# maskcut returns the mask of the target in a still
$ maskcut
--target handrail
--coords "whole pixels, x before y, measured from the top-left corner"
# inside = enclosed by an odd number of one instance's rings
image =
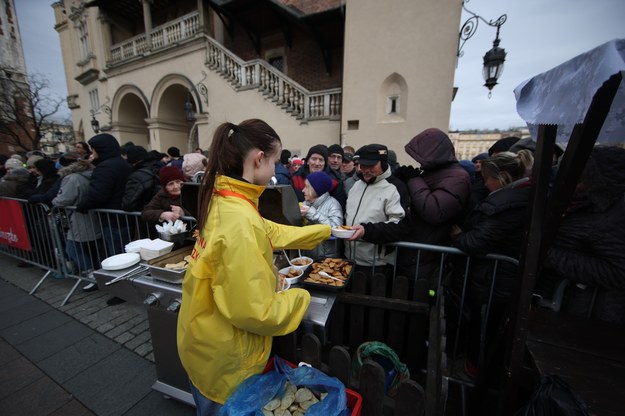
[[[341,111],[342,89],[336,88],[312,92],[287,76],[263,60],[259,59],[244,61],[208,35],[203,35],[207,43],[206,66],[221,74],[236,89],[245,89],[256,88],[271,100],[298,119],[303,120],[326,119],[340,119]]]

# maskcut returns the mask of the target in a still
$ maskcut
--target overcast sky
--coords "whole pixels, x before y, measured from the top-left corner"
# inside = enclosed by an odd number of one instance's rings
[[[450,129],[503,129],[526,125],[516,112],[513,90],[522,82],[577,55],[615,38],[625,38],[625,0],[471,0],[465,3],[467,8],[488,20],[494,20],[503,14],[507,14],[507,20],[500,31],[501,47],[508,51],[504,71],[489,100],[482,76],[483,56],[492,46],[492,42],[495,37],[495,30],[481,21],[474,36],[467,41],[463,49],[464,55],[458,61],[454,85],[459,89],[451,108]],[[15,0],[28,73],[41,73],[49,79],[54,93],[62,97],[67,96],[67,91],[58,35],[54,29],[54,18],[51,0]],[[461,25],[470,15],[463,11]],[[63,117],[69,116],[69,110],[65,107]]]

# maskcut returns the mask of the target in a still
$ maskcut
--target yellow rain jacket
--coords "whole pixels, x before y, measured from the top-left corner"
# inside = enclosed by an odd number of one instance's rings
[[[312,249],[320,242],[329,238],[331,230],[329,225],[314,225],[303,227],[281,225],[262,218],[257,209],[259,197],[265,188],[225,176],[218,176],[205,227],[196,242],[182,286],[182,303],[178,318],[177,341],[180,359],[194,386],[206,397],[218,403],[224,403],[242,381],[252,375],[262,373],[270,354],[273,337],[290,333],[297,329],[310,302],[310,294],[305,290],[296,288],[276,293],[276,280],[273,269],[273,250],[284,248]]]

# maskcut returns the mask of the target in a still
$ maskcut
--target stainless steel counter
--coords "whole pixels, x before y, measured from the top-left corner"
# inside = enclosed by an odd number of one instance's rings
[[[177,319],[181,302],[182,286],[155,279],[145,273],[123,279],[108,285],[106,283],[127,273],[131,268],[115,271],[99,270],[93,273],[100,289],[125,300],[139,305],[144,304],[148,309],[148,317],[157,374],[157,380],[151,388],[168,396],[194,406],[194,402],[190,393],[187,375],[183,368],[178,355],[176,341]],[[305,332],[314,332],[324,344],[327,339],[326,326],[336,298],[335,293],[318,291],[311,291],[311,302],[301,324]]]

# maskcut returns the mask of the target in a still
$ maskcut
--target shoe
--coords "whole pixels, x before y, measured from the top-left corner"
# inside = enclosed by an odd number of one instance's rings
[[[92,292],[98,290],[98,287],[96,283],[90,283],[88,284],[82,288],[83,292]]]
[[[125,302],[127,301],[118,297],[113,297],[111,298],[110,298],[106,301],[107,305],[112,306],[120,304]]]

